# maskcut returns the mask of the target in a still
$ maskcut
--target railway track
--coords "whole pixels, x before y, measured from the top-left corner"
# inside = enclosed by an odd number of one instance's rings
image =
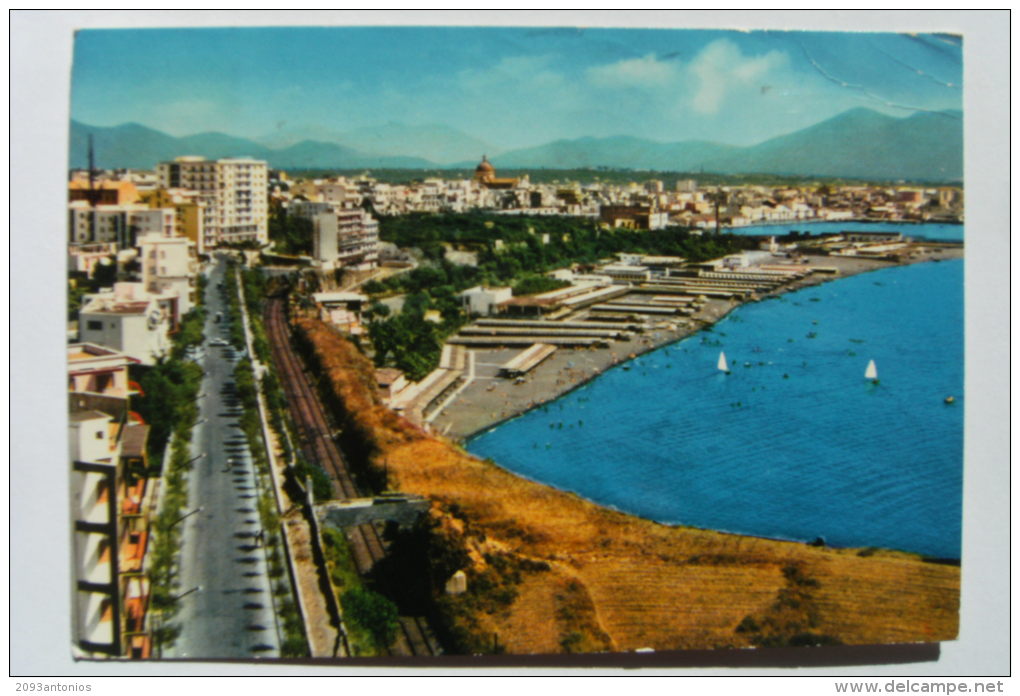
[[[294,424],[299,430],[299,446],[308,461],[318,462],[331,479],[334,499],[343,500],[364,496],[369,493],[359,488],[334,440],[334,429],[304,367],[303,361],[294,351],[286,318],[285,299],[271,298],[265,302],[265,322],[273,359],[276,365]],[[439,648],[422,617],[400,616],[400,632],[390,649],[391,654],[397,656],[431,656],[439,654]],[[347,536],[351,544],[352,555],[359,574],[366,575],[376,563],[386,555],[386,548],[378,529],[371,523],[348,529]]]

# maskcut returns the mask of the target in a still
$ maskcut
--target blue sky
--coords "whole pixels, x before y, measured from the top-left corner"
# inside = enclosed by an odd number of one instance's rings
[[[378,27],[374,28],[289,28],[88,30],[77,33],[72,80],[72,118],[103,127],[134,121],[178,136],[213,130],[250,138],[295,131],[342,131],[389,122],[449,126],[491,143],[500,150],[583,136],[629,135],[664,141],[699,139],[744,145],[803,128],[851,108],[865,107],[902,117],[920,110],[962,110],[962,48],[959,36],[755,31],[491,28]]]

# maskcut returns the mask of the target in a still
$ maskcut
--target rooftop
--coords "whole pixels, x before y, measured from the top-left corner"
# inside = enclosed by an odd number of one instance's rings
[[[95,410],[86,410],[82,411],[72,411],[70,415],[70,422],[79,422],[102,419],[109,420],[113,417],[112,416]]]
[[[150,426],[136,423],[132,423],[125,426],[123,434],[122,445],[122,456],[127,457],[140,458],[144,456]]]
[[[368,302],[367,296],[358,293],[348,292],[322,292],[313,294],[314,302],[321,303],[348,302]]]
[[[119,302],[96,306],[90,306],[81,310],[81,314],[94,314],[99,313],[125,315],[136,314],[144,314],[149,305],[149,301],[134,301],[132,302]]]
[[[375,370],[375,376],[377,384],[381,387],[386,387],[391,385],[404,376],[404,373],[400,370],[396,368],[379,368]]]
[[[121,353],[109,348],[101,346],[97,344],[85,342],[81,343],[71,344],[67,346],[68,354],[68,361],[71,362],[82,360],[91,360],[97,358],[126,357]]]

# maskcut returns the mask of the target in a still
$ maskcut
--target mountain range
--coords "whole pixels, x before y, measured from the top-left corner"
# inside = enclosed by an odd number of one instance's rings
[[[492,159],[497,168],[517,169],[538,168],[563,169],[601,167],[646,170],[748,174],[752,173],[893,180],[962,180],[963,171],[962,112],[919,112],[901,119],[860,107],[801,130],[746,147],[692,140],[665,143],[629,136],[559,140],[536,147],[509,150]],[[317,132],[328,140],[300,139],[299,132],[282,132],[256,140],[212,132],[177,138],[138,124],[98,127],[71,121],[71,168],[87,167],[87,140],[93,135],[97,166],[104,168],[153,168],[156,163],[186,154],[209,157],[250,156],[266,160],[276,169],[315,169],[400,168],[404,169],[473,168],[482,154],[496,151],[485,142],[444,126],[409,126],[393,123],[341,133]]]
[[[254,139],[258,143],[273,149],[284,148],[306,140],[336,143],[355,150],[392,156],[401,156],[422,158],[441,165],[453,164],[462,160],[472,160],[475,164],[481,153],[498,154],[499,150],[493,145],[448,126],[440,125],[409,125],[393,122],[385,124],[341,131],[319,126],[307,126],[285,129]]]

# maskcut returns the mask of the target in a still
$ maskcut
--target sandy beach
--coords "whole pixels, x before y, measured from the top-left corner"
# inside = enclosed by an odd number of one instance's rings
[[[611,367],[643,353],[687,337],[717,322],[742,303],[737,301],[711,299],[695,314],[687,320],[675,319],[661,323],[654,329],[602,348],[561,348],[533,370],[520,382],[498,377],[499,367],[521,351],[515,348],[475,349],[475,376],[431,421],[432,432],[460,441],[552,400],[582,385]],[[837,268],[840,273],[833,275],[813,274],[765,296],[790,292],[806,287],[896,265],[960,258],[965,251],[962,245],[925,247],[931,251],[918,258],[901,264],[878,260],[832,256],[813,258],[813,265]]]

